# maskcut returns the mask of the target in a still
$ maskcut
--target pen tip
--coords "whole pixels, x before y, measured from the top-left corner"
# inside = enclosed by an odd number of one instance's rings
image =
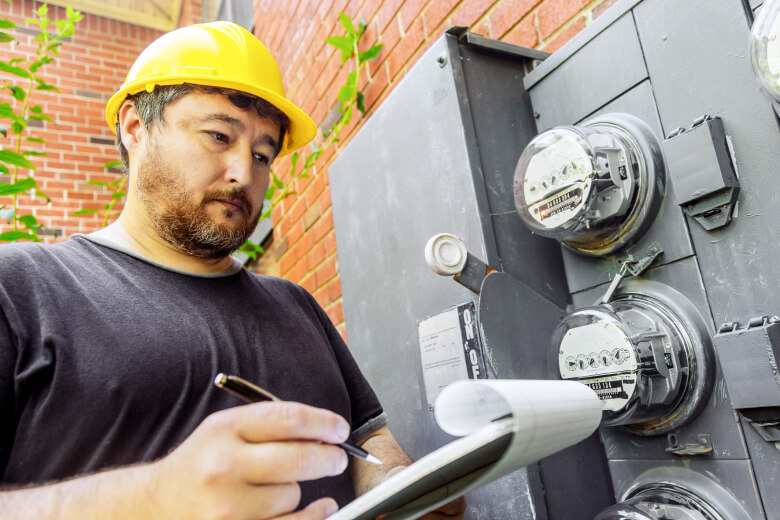
[[[214,384],[217,386],[220,386],[224,384],[227,380],[227,376],[223,373],[218,373],[214,380]]]
[[[366,459],[367,461],[377,465],[382,465],[383,463],[376,457],[370,454],[369,453]]]

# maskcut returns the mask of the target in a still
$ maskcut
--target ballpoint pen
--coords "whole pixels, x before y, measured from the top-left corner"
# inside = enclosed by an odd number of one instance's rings
[[[248,402],[277,401],[282,400],[269,392],[237,376],[228,375],[223,373],[219,373],[214,380],[214,385],[233,394],[242,399]],[[348,454],[378,465],[383,464],[380,460],[363,449],[354,444],[349,441],[346,441],[337,445],[345,450]]]

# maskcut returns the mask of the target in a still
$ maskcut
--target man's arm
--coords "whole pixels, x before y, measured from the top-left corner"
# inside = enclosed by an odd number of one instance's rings
[[[291,514],[300,501],[300,488],[296,482],[340,474],[348,466],[345,452],[333,444],[346,440],[350,428],[344,419],[329,411],[289,402],[252,404],[221,411],[211,415],[174,451],[156,462],[107,471],[39,487],[0,491],[0,519],[60,520],[137,519],[163,520],[224,518],[239,519],[320,520],[337,510],[336,502],[329,498],[320,499],[301,511]]]
[[[411,464],[412,460],[398,443],[387,426],[384,426],[362,440],[359,444],[363,448],[380,459],[384,464],[376,465],[356,458],[353,467],[353,477],[356,495],[360,496]],[[450,519],[461,519],[466,510],[466,503],[464,497],[459,498],[427,514],[422,518],[427,520]]]

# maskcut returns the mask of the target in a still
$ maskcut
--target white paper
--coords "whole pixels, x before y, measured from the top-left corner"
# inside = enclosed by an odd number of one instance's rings
[[[435,417],[440,427],[447,433],[464,436],[427,455],[346,506],[329,518],[333,520],[368,520],[385,513],[383,520],[413,519],[474,489],[487,484],[520,468],[579,442],[591,434],[599,425],[602,414],[601,402],[589,387],[574,381],[506,380],[467,380],[454,383],[441,392],[436,402]]]

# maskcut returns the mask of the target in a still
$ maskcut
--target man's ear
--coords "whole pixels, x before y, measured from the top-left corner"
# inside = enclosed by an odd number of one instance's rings
[[[121,133],[121,140],[130,155],[134,155],[146,133],[145,125],[137,113],[133,100],[127,100],[119,109],[118,117]]]

